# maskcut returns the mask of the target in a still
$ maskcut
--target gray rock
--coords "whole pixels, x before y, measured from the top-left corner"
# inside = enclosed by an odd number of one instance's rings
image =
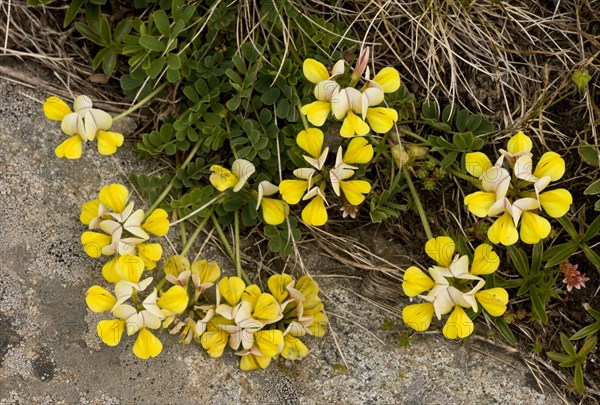
[[[44,119],[41,103],[47,95],[6,81],[0,81],[0,362],[0,404],[188,404],[205,403],[350,404],[435,403],[439,404],[496,403],[557,404],[560,400],[550,393],[540,393],[524,365],[495,347],[493,355],[482,354],[478,342],[472,339],[462,343],[448,341],[438,333],[420,334],[406,350],[396,343],[394,334],[380,330],[386,314],[373,305],[357,297],[352,291],[360,291],[359,280],[327,277],[322,270],[314,270],[324,294],[332,329],[323,339],[307,338],[306,343],[313,350],[305,360],[292,362],[281,359],[262,372],[243,372],[238,369],[238,358],[229,351],[220,359],[212,359],[197,345],[183,346],[166,333],[159,334],[165,349],[155,360],[138,360],[131,352],[133,339],[125,337],[118,347],[106,347],[95,334],[95,323],[105,315],[94,314],[86,308],[84,294],[89,286],[103,282],[100,272],[101,262],[85,256],[80,243],[80,235],[84,229],[78,220],[81,204],[95,197],[101,186],[113,182],[127,183],[126,174],[135,171],[148,172],[158,164],[140,161],[133,151],[132,139],[112,157],[102,157],[88,144],[80,161],[56,159],[53,150],[62,139],[59,124]],[[306,259],[311,268],[320,269],[337,266],[331,261],[316,255]],[[219,260],[225,274],[233,274],[231,263],[209,250],[208,255]]]

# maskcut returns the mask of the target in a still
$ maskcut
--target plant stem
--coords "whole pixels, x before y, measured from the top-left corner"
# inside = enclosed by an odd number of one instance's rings
[[[166,282],[167,281],[166,277],[163,277],[159,283],[158,283],[156,287],[155,287],[157,291],[160,291]]]
[[[402,171],[408,186],[411,192],[415,206],[419,215],[425,232],[428,239],[433,239],[433,235],[428,223],[426,215],[417,191],[406,167],[402,167]]]
[[[149,209],[147,210],[144,218],[147,218],[159,205],[168,195],[173,186],[176,177],[173,176],[168,185],[159,196],[153,203]],[[182,164],[177,170],[185,169],[197,152],[203,141],[201,138],[195,145],[186,159]]]
[[[213,222],[213,224],[221,241],[227,252],[231,260],[235,263],[236,259],[233,250],[224,233],[221,226],[213,212],[210,216]],[[247,284],[250,284],[250,280],[242,269],[242,277]]]
[[[241,265],[240,248],[240,238],[239,233],[240,235],[239,216],[239,209],[235,211],[234,220],[234,226],[235,248],[235,261],[236,271],[237,277],[241,277],[242,269]]]
[[[428,143],[427,139],[424,138],[417,134],[413,132],[402,128],[398,128],[398,131],[403,134],[408,135],[424,143],[428,144]]]
[[[213,209],[211,209],[210,214],[205,217],[204,217],[200,223],[197,228],[191,236],[182,250],[181,253],[182,256],[186,256],[187,253],[191,247],[193,243],[199,235],[209,218],[211,217]]]
[[[168,85],[170,83],[165,82],[154,90],[147,96],[134,105],[132,107],[113,118],[113,122],[121,119],[129,115],[137,110],[141,107],[148,102]]]

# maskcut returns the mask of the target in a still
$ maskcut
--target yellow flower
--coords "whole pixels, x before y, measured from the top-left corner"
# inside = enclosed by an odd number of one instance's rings
[[[468,336],[473,333],[474,329],[474,325],[472,321],[466,313],[461,307],[457,305],[452,312],[443,328],[443,335],[450,339],[464,338]]]
[[[246,285],[242,279],[237,277],[225,277],[220,280],[218,285],[218,289],[221,296],[227,301],[229,305],[234,306],[238,304],[240,300],[245,289]]]
[[[522,242],[530,244],[535,244],[548,236],[551,230],[551,226],[547,219],[529,211],[526,211],[522,213],[520,229],[520,235]]]
[[[413,329],[420,332],[425,331],[429,328],[432,320],[434,311],[434,307],[432,303],[426,302],[428,303],[415,304],[404,307],[402,311],[402,315],[404,323]]]
[[[313,125],[318,126],[322,126],[325,122],[331,111],[331,102],[327,101],[320,101],[318,100],[311,103],[304,105],[301,109],[301,113],[307,116],[308,121]]]
[[[401,83],[399,74],[397,70],[391,67],[385,67],[378,73],[373,78],[370,84],[373,85],[373,81],[384,93],[390,93],[395,92],[399,88]]]
[[[140,257],[133,255],[124,255],[119,257],[115,264],[115,272],[121,280],[125,280],[134,283],[138,283],[143,273],[145,267],[144,262]]]
[[[282,350],[280,354],[284,358],[290,360],[297,360],[302,358],[306,356],[309,352],[308,348],[304,344],[301,340],[295,337],[290,334],[284,335],[284,345]]]
[[[279,191],[282,197],[288,204],[293,205],[298,204],[307,191],[309,184],[309,180],[304,180],[293,179],[289,180],[283,180],[279,185]]]
[[[312,199],[303,209],[301,215],[303,221],[307,224],[313,226],[322,226],[327,222],[328,218],[327,211],[325,205],[325,200],[321,190],[317,186],[307,193],[304,199]]]
[[[533,144],[530,138],[520,131],[516,134],[508,141],[507,146],[508,152],[513,155],[524,152],[531,152]]]
[[[356,206],[362,203],[365,199],[365,195],[369,193],[371,189],[371,184],[364,180],[350,180],[348,181],[340,181],[340,187],[346,198],[349,203]]]
[[[137,245],[139,257],[143,260],[146,269],[151,270],[156,267],[156,262],[160,260],[163,252],[161,244],[155,243],[150,244],[139,244]]]
[[[102,274],[106,281],[110,283],[116,283],[120,281],[121,279],[116,272],[116,269],[115,269],[117,261],[119,260],[119,256],[115,256],[114,258],[109,261],[105,263],[102,269]]]
[[[261,356],[250,353],[241,357],[240,362],[240,369],[244,371],[248,371],[258,369],[258,368],[263,369],[267,368],[273,358],[269,357]]]
[[[230,188],[232,188],[234,192],[238,192],[245,184],[250,176],[255,172],[255,166],[250,162],[243,159],[238,159],[233,163],[231,171],[219,165],[213,165],[210,169],[212,173],[209,179],[211,183],[218,191],[222,192]]]
[[[398,114],[396,110],[391,108],[381,107],[376,107],[374,108],[368,108],[366,116],[367,121],[370,127],[374,132],[381,133],[386,133],[392,128],[394,123],[398,120]]]
[[[485,275],[490,274],[494,272],[498,269],[500,262],[499,256],[493,251],[491,246],[487,244],[480,244],[475,250],[473,260],[471,267],[470,274],[475,275]]]
[[[281,307],[278,302],[273,295],[266,293],[262,293],[258,298],[255,304],[254,310],[252,315],[254,319],[267,324],[275,322],[281,319],[283,315]]]
[[[284,222],[288,214],[289,210],[288,206],[284,201],[277,199],[263,197],[266,196],[271,196],[279,191],[279,187],[267,181],[262,181],[258,187],[258,193],[256,209],[262,208],[262,213],[265,223],[272,225],[278,225]]]
[[[125,324],[125,320],[117,319],[111,320],[103,320],[98,322],[97,327],[97,334],[106,345],[111,346],[116,346],[120,341],[124,330]]]
[[[293,281],[292,277],[287,274],[275,274],[269,278],[268,283],[268,287],[271,293],[280,304],[287,298],[289,294],[287,288]]]
[[[223,353],[226,346],[229,338],[229,334],[225,331],[217,327],[211,322],[209,321],[207,330],[203,333],[200,339],[201,343],[203,347],[211,357],[216,358],[220,357]]]
[[[427,255],[431,258],[437,263],[444,267],[449,267],[453,259],[455,250],[455,243],[450,237],[442,236],[431,239],[426,243],[425,247],[425,251]]]
[[[303,66],[303,73],[306,78],[312,83],[316,84],[329,78],[329,74],[326,67],[321,63],[311,58],[309,58],[304,61]]]
[[[468,210],[475,215],[482,218],[488,216],[488,211],[496,201],[496,193],[492,192],[477,191],[466,196],[463,202],[468,206]]]
[[[480,291],[475,294],[477,300],[489,314],[495,317],[503,315],[506,310],[509,297],[505,289],[501,288],[493,288],[489,289]]]
[[[493,166],[489,158],[484,154],[480,152],[474,152],[472,153],[467,153],[465,157],[465,165],[468,173],[477,178],[481,178],[484,173],[493,167]]]
[[[110,209],[116,213],[121,213],[125,208],[127,204],[129,193],[128,189],[124,186],[120,184],[110,184],[112,185],[107,185],[102,188],[99,194],[99,200],[102,204]]]
[[[422,271],[415,266],[411,266],[404,272],[402,287],[405,294],[409,297],[413,297],[418,295],[425,291],[429,290],[434,287],[435,283],[433,280]]]
[[[168,314],[179,314],[183,312],[187,308],[189,299],[188,295],[185,289],[182,286],[176,285],[168,289],[157,301],[157,305],[162,309],[168,311]]]
[[[87,291],[86,298],[86,302],[89,308],[94,312],[103,312],[112,309],[115,304],[116,304],[116,300],[112,294],[106,290],[101,287],[97,286],[91,286]]]
[[[373,157],[374,153],[373,148],[371,144],[369,144],[368,140],[362,137],[357,137],[352,139],[349,143],[343,156],[342,161],[347,164],[365,164],[369,162]]]
[[[300,131],[296,138],[296,142],[298,146],[308,153],[313,158],[317,159],[321,156],[324,139],[324,134],[320,129],[316,128],[308,128],[308,129]]]
[[[108,131],[98,131],[97,135],[98,139],[98,150],[101,155],[111,155],[115,153],[118,147],[122,146],[124,140],[124,136],[119,133]]]
[[[81,235],[81,241],[84,246],[85,252],[91,257],[98,258],[102,253],[102,249],[107,246],[111,243],[112,239],[110,235],[103,234],[98,232],[86,231]]]
[[[148,329],[144,327],[140,331],[136,340],[133,347],[133,352],[138,358],[145,359],[158,356],[162,350],[162,344],[159,339],[154,336]]]
[[[167,234],[169,228],[169,224],[168,215],[166,211],[162,209],[155,209],[146,219],[144,223],[142,224],[142,228],[148,232],[152,233],[157,236],[163,236]]]
[[[261,330],[254,333],[254,338],[255,342],[263,356],[268,357],[272,357],[280,353],[283,348],[283,332],[279,330],[275,329],[269,330]]]
[[[313,314],[313,321],[309,324],[308,328],[311,334],[316,337],[322,337],[325,335],[327,328],[327,316],[322,312],[320,311]]]
[[[539,194],[540,203],[543,209],[550,217],[559,218],[565,215],[568,211],[573,201],[572,196],[566,189],[556,189]]]
[[[515,225],[512,218],[508,212],[505,212],[501,217],[497,219],[489,229],[487,234],[490,241],[496,244],[501,243],[506,246],[512,245],[517,242],[519,235]]]
[[[540,178],[547,176],[549,176],[551,181],[556,181],[560,179],[564,175],[565,171],[565,163],[563,159],[557,153],[553,152],[544,153],[536,166],[533,176]]]
[[[178,255],[169,257],[164,264],[164,270],[165,274],[170,275],[177,277],[183,272],[191,269],[190,263],[188,259],[184,256]]]

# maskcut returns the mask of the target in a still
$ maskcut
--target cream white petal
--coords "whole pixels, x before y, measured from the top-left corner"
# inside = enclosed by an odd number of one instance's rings
[[[82,120],[77,113],[68,113],[63,119],[61,123],[61,128],[64,133],[71,136],[78,134],[78,122]]]
[[[330,102],[332,100],[333,96],[338,94],[340,90],[339,84],[334,81],[330,80],[325,80],[320,82],[315,86],[314,93],[315,98],[320,101]]]
[[[90,97],[85,95],[80,95],[75,99],[73,104],[73,108],[75,112],[79,112],[83,110],[92,108],[93,104],[93,103]]]
[[[349,103],[346,89],[342,89],[331,97],[331,108],[332,112],[336,119],[340,120],[344,119],[349,109]]]
[[[507,206],[510,206],[509,200],[505,197],[504,197],[495,201],[490,207],[487,212],[488,216],[496,216],[506,211]]]
[[[350,87],[345,89],[346,90],[346,94],[348,101],[348,107],[352,110],[357,113],[362,114],[363,95],[359,90]]]
[[[133,315],[137,313],[136,309],[132,306],[127,304],[123,304],[119,305],[115,305],[111,311],[114,316],[121,319],[127,319],[131,317]]]
[[[384,92],[380,89],[375,87],[371,87],[366,89],[363,93],[366,97],[368,107],[371,107],[376,106],[382,103],[384,99]]]
[[[84,135],[85,139],[89,141],[93,141],[95,138],[98,128],[96,123],[90,111],[85,112],[84,121],[84,133],[79,135]]]
[[[452,298],[447,288],[438,293],[435,297],[435,299],[433,302],[434,307],[434,311],[439,321],[442,316],[450,312],[455,305],[455,303]]]
[[[89,112],[91,115],[98,130],[109,130],[112,125],[112,117],[106,112],[102,110],[98,109],[91,109]]]
[[[260,182],[258,186],[258,193],[257,204],[256,209],[258,210],[260,206],[261,201],[264,196],[270,196],[275,194],[279,191],[279,187],[276,185],[265,180],[261,182]]]
[[[256,169],[254,165],[250,162],[244,159],[237,159],[232,166],[232,172],[238,179],[238,183],[234,186],[233,191],[236,192],[240,190],[244,185],[250,176],[254,173]]]
[[[512,205],[513,207],[517,207],[518,208],[522,211],[534,210],[539,208],[540,204],[538,200],[534,198],[523,198],[516,200]]]
[[[334,65],[332,69],[332,77],[334,77],[338,75],[344,74],[345,70],[345,62],[342,58],[341,60],[338,60]]]
[[[517,178],[528,181],[533,182],[539,180],[532,174],[533,166],[532,160],[532,156],[528,155],[525,155],[518,158],[515,163],[514,168],[514,172]]]

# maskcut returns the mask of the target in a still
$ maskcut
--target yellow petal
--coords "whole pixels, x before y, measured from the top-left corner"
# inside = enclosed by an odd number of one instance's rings
[[[283,332],[276,329],[270,330],[261,330],[254,333],[255,342],[263,355],[263,356],[268,357],[272,357],[276,355],[280,352],[283,347]]]
[[[484,308],[489,314],[495,317],[503,315],[506,310],[509,297],[507,291],[502,288],[490,288],[492,289],[483,290],[476,293],[475,296],[477,300]]]
[[[271,323],[281,318],[281,307],[273,295],[266,293],[262,293],[257,300],[253,314],[253,317],[258,320],[267,323]]]
[[[505,212],[501,217],[496,220],[488,230],[487,234],[490,241],[495,244],[501,243],[506,246],[516,243],[519,238],[519,235],[512,218],[509,214]]]
[[[557,181],[564,175],[565,171],[565,164],[564,159],[554,152],[545,152],[542,156],[537,165],[533,174],[536,178],[541,178],[545,176],[550,176],[551,181]]]
[[[151,270],[156,267],[156,262],[161,258],[163,250],[161,245],[157,243],[153,243],[151,244],[141,244],[137,245],[139,255],[144,262],[146,269]]]
[[[327,222],[328,218],[327,211],[323,199],[317,195],[306,205],[301,214],[302,220],[309,225],[316,226],[322,226]]]
[[[474,325],[472,321],[463,309],[463,308],[459,306],[455,306],[454,312],[452,312],[443,328],[443,335],[450,339],[464,338],[468,336],[473,333],[474,329]]]
[[[43,110],[46,117],[51,120],[60,121],[68,114],[72,112],[69,106],[61,99],[55,96],[51,96],[44,102],[43,106]]]
[[[221,271],[218,265],[215,261],[208,262],[205,260],[201,260],[193,263],[191,268],[192,274],[198,274],[200,279],[200,283],[213,283],[220,277]]]
[[[525,243],[530,244],[534,244],[547,237],[551,230],[551,226],[547,219],[528,211],[524,211],[521,218],[520,233],[521,240]]]
[[[145,266],[143,261],[140,257],[133,255],[124,255],[120,256],[115,265],[115,273],[119,276],[121,280],[129,281],[133,283],[138,283],[144,270]]]
[[[210,167],[211,173],[209,179],[211,183],[218,191],[222,192],[230,188],[232,188],[238,183],[238,178],[229,170],[219,165],[214,165]]]
[[[105,263],[102,269],[102,274],[106,281],[110,283],[116,283],[120,281],[121,279],[116,272],[116,268],[115,267],[118,260],[118,256]]]
[[[402,286],[405,294],[410,297],[413,297],[417,295],[434,287],[435,283],[433,280],[422,271],[414,266],[412,266],[405,270]]]
[[[203,347],[211,357],[216,358],[220,357],[222,355],[228,340],[229,335],[225,332],[210,325],[209,323],[209,329],[201,336],[200,341]]]
[[[396,110],[391,108],[381,107],[374,108],[368,108],[366,117],[370,127],[374,132],[381,133],[386,133],[392,128],[394,123],[398,120],[398,114]]]
[[[103,320],[98,322],[97,327],[97,334],[106,345],[111,346],[115,346],[119,343],[123,333],[125,324],[125,320]]]
[[[286,288],[293,280],[291,276],[287,274],[275,274],[270,277],[268,281],[268,287],[271,293],[280,304],[287,298],[289,294]]]
[[[102,253],[103,248],[111,243],[111,236],[101,233],[89,231],[85,231],[81,237],[81,241],[84,246],[84,250],[89,256],[94,258],[99,257]]]
[[[512,137],[511,137],[507,144],[507,148],[509,153],[513,155],[520,152],[530,152],[533,145],[531,139],[527,136],[521,131],[520,131]]]
[[[321,63],[311,58],[309,58],[304,61],[303,66],[303,73],[306,78],[312,83],[317,84],[320,82],[329,78],[329,74],[326,67]]]
[[[492,192],[477,191],[466,196],[464,202],[468,207],[469,211],[475,215],[482,218],[488,216],[488,211],[491,206],[495,203],[496,199],[496,194]]]
[[[269,365],[271,361],[271,357],[265,357],[252,354],[248,354],[241,357],[240,362],[240,369],[244,371],[249,371],[254,370],[259,368],[264,369]]]
[[[136,340],[133,347],[133,352],[138,358],[145,359],[158,356],[162,350],[162,344],[159,339],[154,336],[148,329],[144,327],[140,331]]]
[[[344,137],[352,137],[356,135],[362,136],[367,135],[370,129],[369,125],[352,111],[348,111],[340,130],[340,135]]]
[[[165,309],[169,311],[174,314],[179,314],[183,312],[187,308],[189,299],[186,290],[182,286],[176,285],[170,288],[157,300],[157,304],[161,309]]]
[[[327,319],[326,315],[322,312],[318,312],[313,315],[313,319],[312,323],[308,327],[311,334],[316,337],[323,337],[327,330]]]
[[[373,158],[374,152],[372,145],[368,141],[368,140],[362,137],[358,137],[351,139],[346,149],[346,151],[342,159],[344,163],[351,164],[366,164]]]
[[[467,172],[478,179],[482,176],[484,172],[493,167],[493,166],[489,158],[484,154],[480,152],[473,152],[471,153],[467,153],[465,159],[465,165]]]
[[[64,141],[55,149],[55,153],[57,157],[61,158],[74,159],[78,159],[81,157],[82,149],[82,138],[78,135],[70,137]]]
[[[400,78],[399,74],[397,70],[391,67],[386,67],[379,71],[373,79],[376,83],[380,85],[385,93],[390,93],[396,91],[400,86]]]
[[[279,191],[282,197],[288,204],[293,205],[298,203],[302,198],[306,192],[308,187],[308,181],[304,180],[283,180],[279,185]]]
[[[297,360],[302,358],[306,356],[309,352],[308,348],[304,344],[300,339],[289,334],[284,337],[284,346],[281,352],[281,356],[289,360]]]
[[[490,274],[494,272],[498,269],[500,262],[499,256],[493,251],[491,246],[487,244],[481,244],[475,249],[473,261],[471,268],[470,274],[475,275],[485,275]]]
[[[309,128],[302,131],[298,134],[296,138],[296,142],[300,148],[301,148],[314,158],[318,158],[321,154],[323,145],[324,137],[323,133],[320,129],[316,128]]]
[[[84,225],[89,225],[92,220],[98,216],[98,210],[100,201],[96,199],[83,204],[82,209],[80,215],[80,220]]]
[[[299,278],[294,288],[301,292],[304,297],[308,297],[319,294],[319,288],[316,282],[310,277],[310,276],[306,275]]]
[[[98,131],[97,136],[98,146],[98,150],[101,155],[110,155],[115,153],[118,147],[122,146],[124,139],[123,135],[115,132],[105,131]]]
[[[261,296],[262,292],[259,286],[255,284],[251,284],[245,288],[244,292],[241,299],[244,301],[248,301],[251,304],[252,308],[256,307],[257,301],[258,303],[258,298]]]
[[[331,102],[325,101],[317,101],[304,105],[301,109],[301,113],[305,115],[310,123],[318,127],[322,126],[325,122],[331,111]]]
[[[160,209],[156,209],[150,214],[142,225],[143,229],[157,236],[163,236],[167,234],[169,227],[168,213],[164,209]]]
[[[86,301],[89,308],[94,312],[103,312],[111,309],[116,304],[116,300],[112,294],[103,288],[99,286],[92,286],[87,290]]]
[[[556,189],[539,194],[540,203],[543,209],[550,217],[559,218],[565,215],[568,211],[573,201],[572,196],[566,189]]]
[[[238,304],[240,300],[245,289],[246,285],[242,279],[237,277],[225,277],[221,279],[218,285],[219,291],[221,295],[230,304],[228,305],[234,306]]]
[[[164,270],[165,274],[170,275],[168,274],[172,275],[177,278],[182,271],[190,270],[190,264],[188,259],[184,256],[178,255],[170,257],[165,261],[164,266]]]
[[[409,305],[403,308],[402,313],[402,318],[406,325],[417,331],[422,332],[428,329],[431,323],[434,311],[433,303],[425,303]]]
[[[341,181],[340,184],[341,189],[349,203],[356,206],[362,203],[365,199],[365,195],[369,193],[371,189],[370,183],[364,180],[350,180],[348,181]]]
[[[453,259],[454,254],[455,250],[455,244],[453,240],[449,237],[445,236],[441,236],[429,240],[425,246],[425,251],[428,256],[443,267],[449,267]]]
[[[102,188],[99,194],[99,198],[100,202],[109,208],[113,211],[117,213],[121,213],[125,208],[129,195],[128,189],[124,186],[120,184],[110,184],[112,185],[107,185]]]
[[[288,206],[282,200],[269,198],[263,198],[261,201],[261,205],[264,222],[270,225],[278,225],[284,222],[287,215],[289,211]]]

